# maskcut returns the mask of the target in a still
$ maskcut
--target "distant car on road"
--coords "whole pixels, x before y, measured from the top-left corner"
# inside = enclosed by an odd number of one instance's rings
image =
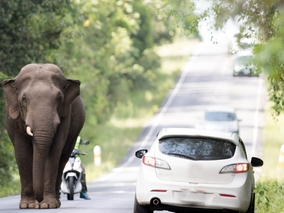
[[[212,212],[219,211],[233,212],[254,213],[255,201],[255,192],[254,194],[255,183],[253,167],[262,166],[263,162],[260,158],[252,157],[250,161],[247,159],[247,155],[244,143],[237,133],[221,132],[189,128],[164,128],[157,136],[149,151],[145,149],[136,150],[135,156],[141,160],[136,186],[134,205],[134,213],[152,213],[156,210],[164,210],[182,213],[197,210]]]
[[[259,76],[259,75],[256,70],[256,68],[253,63],[253,54],[249,51],[243,51],[245,52],[241,52],[236,55],[233,61],[233,76]]]
[[[237,118],[236,112],[234,108],[226,106],[211,106],[205,110],[203,117],[200,122],[195,126],[198,128],[210,130],[223,131],[233,132],[239,134],[240,131],[239,124],[240,119]]]

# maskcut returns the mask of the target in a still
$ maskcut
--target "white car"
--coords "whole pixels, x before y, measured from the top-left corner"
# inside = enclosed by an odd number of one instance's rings
[[[254,64],[253,63],[253,57],[252,51],[248,50],[249,51],[244,51],[237,54],[234,59],[233,62],[233,76],[259,76],[259,75]]]
[[[142,159],[137,178],[134,206],[134,213],[152,213],[156,210],[164,210],[176,212],[189,212],[192,210],[208,210],[211,212],[226,210],[232,212],[254,213],[255,193],[254,194],[255,183],[253,167],[263,166],[263,161],[257,157],[252,157],[251,161],[248,160],[244,144],[238,134],[226,132],[221,132],[190,128],[164,128],[157,136],[149,151],[142,149],[135,152],[135,156]]]
[[[234,108],[227,106],[211,106],[205,110],[204,115],[201,122],[195,127],[198,128],[210,130],[223,131],[233,132],[239,134],[239,123],[241,120],[237,118],[236,112]]]

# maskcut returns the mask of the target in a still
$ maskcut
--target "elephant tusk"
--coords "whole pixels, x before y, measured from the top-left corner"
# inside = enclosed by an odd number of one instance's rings
[[[26,129],[27,134],[31,136],[33,136],[33,133],[31,131],[31,127],[27,126]]]

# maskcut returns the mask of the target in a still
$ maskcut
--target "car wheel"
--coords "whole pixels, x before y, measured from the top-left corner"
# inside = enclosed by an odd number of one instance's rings
[[[134,206],[134,208],[133,213],[152,213],[154,212],[150,210],[149,207],[150,206],[144,206],[139,204],[135,195]]]
[[[254,212],[255,208],[255,193],[252,193],[251,201],[248,209],[246,212],[247,213],[254,213],[255,211]]]

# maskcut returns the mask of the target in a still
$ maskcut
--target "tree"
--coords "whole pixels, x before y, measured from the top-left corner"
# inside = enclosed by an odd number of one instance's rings
[[[60,35],[66,27],[72,25],[74,21],[73,19],[75,12],[73,5],[70,0],[51,1],[45,0],[21,1],[11,0],[1,0],[0,5],[0,55],[0,71],[10,76],[15,76],[24,65],[33,62],[45,62],[48,58],[53,50],[60,48]]]
[[[111,114],[117,105],[129,102],[129,94],[140,89],[155,86],[155,75],[160,65],[160,60],[153,50],[157,36],[155,25],[157,21],[150,7],[141,0],[117,1],[118,0],[90,1],[86,0],[76,4],[85,18],[85,22],[71,29],[79,35],[74,38],[74,43],[80,44],[66,50],[68,47],[67,42],[57,54],[57,64],[61,65],[64,71],[77,78],[83,82],[83,98],[88,101],[87,110],[92,117],[87,123],[91,121],[91,126],[107,121],[107,117]],[[164,27],[164,35],[168,28]]]

